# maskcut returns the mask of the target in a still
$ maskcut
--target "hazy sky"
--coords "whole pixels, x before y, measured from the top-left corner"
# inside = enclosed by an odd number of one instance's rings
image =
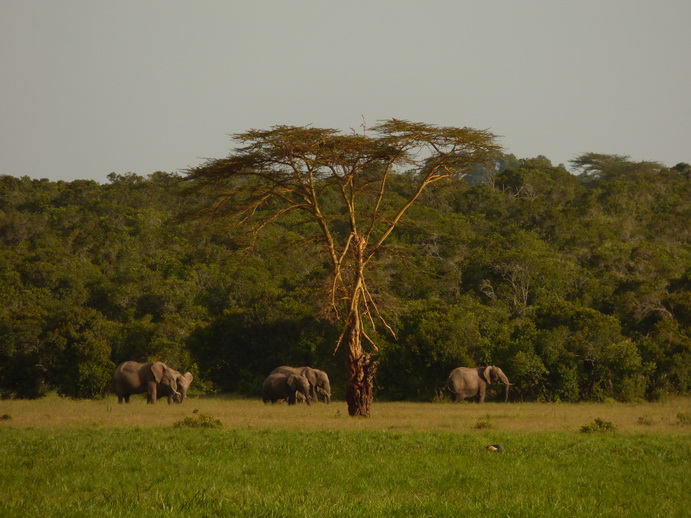
[[[636,160],[657,160],[669,166],[691,161],[691,0],[503,0],[337,1],[321,0],[223,1],[125,0],[0,0],[0,174],[57,180],[92,179],[105,183],[110,172],[148,175],[156,171],[179,172],[211,158],[225,157],[234,147],[230,134],[282,124],[326,127],[347,130],[388,118],[492,130],[506,150],[521,158],[545,155],[556,165],[587,151],[629,155]]]

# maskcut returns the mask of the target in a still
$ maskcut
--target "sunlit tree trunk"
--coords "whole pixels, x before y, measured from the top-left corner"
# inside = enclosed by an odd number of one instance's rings
[[[354,275],[350,300],[350,310],[345,325],[344,339],[347,352],[346,359],[347,374],[346,397],[349,415],[369,417],[371,405],[373,398],[373,384],[376,373],[378,362],[374,361],[371,354],[364,351],[363,346],[363,329],[362,310],[366,302],[364,271],[365,267],[365,252],[367,241],[364,237],[356,237],[353,241]]]
[[[360,348],[356,342],[352,342],[348,344],[349,348],[347,358],[347,364],[348,378],[346,390],[346,397],[349,415],[354,416],[358,416],[369,417],[371,405],[373,398],[373,383],[379,362],[373,360],[370,354],[362,352],[355,352]],[[353,340],[359,340],[355,331],[352,337]]]

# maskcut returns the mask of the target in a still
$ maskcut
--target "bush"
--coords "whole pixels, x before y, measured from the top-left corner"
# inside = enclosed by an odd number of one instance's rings
[[[479,430],[489,429],[493,428],[493,426],[491,422],[487,419],[479,419],[472,428]]]
[[[596,418],[592,424],[582,426],[580,430],[582,433],[605,432],[611,432],[616,430],[616,426],[612,422],[604,420],[600,418]]]
[[[54,355],[55,363],[51,373],[52,382],[61,396],[76,398],[98,398],[103,396],[112,383],[113,370],[115,366],[110,359],[111,351],[109,343],[109,325],[98,311],[86,308],[78,308],[67,311],[57,318],[53,328],[50,332],[47,344]]]
[[[677,418],[678,420],[680,425],[691,425],[691,412],[681,412],[677,414]]]
[[[222,427],[222,422],[211,415],[198,413],[195,417],[187,417],[184,419],[175,423],[174,426],[177,428],[181,427],[198,428],[218,428]],[[196,409],[194,413],[198,412]]]

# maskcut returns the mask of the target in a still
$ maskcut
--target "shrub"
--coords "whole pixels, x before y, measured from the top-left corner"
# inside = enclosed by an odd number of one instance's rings
[[[677,418],[678,420],[680,425],[691,425],[691,412],[681,412],[677,414]]]
[[[603,432],[610,432],[616,430],[616,426],[612,422],[604,420],[600,418],[596,418],[592,424],[582,426],[580,430],[582,433]]]
[[[177,428],[181,427],[198,428],[218,428],[222,427],[222,422],[211,415],[199,413],[194,417],[187,417],[184,419],[175,423],[174,426]]]
[[[491,429],[493,426],[491,422],[487,419],[479,419],[472,428],[479,430],[487,429]]]

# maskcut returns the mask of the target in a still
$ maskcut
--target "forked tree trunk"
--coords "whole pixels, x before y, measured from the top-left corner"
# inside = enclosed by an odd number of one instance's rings
[[[369,417],[371,404],[373,399],[373,383],[379,363],[373,360],[371,354],[364,352],[362,346],[360,314],[356,309],[349,320],[349,327],[345,334],[347,351],[346,362],[347,372],[346,399],[350,416],[358,416]]]
[[[344,335],[347,351],[346,363],[347,371],[346,399],[350,416],[358,416],[369,417],[371,404],[373,399],[373,383],[379,362],[373,361],[371,354],[364,352],[362,345],[363,332],[361,306],[364,305],[365,295],[364,268],[365,262],[364,257],[367,241],[364,237],[356,235],[353,241],[354,268],[355,276],[353,280],[350,302],[350,311],[347,321]]]

